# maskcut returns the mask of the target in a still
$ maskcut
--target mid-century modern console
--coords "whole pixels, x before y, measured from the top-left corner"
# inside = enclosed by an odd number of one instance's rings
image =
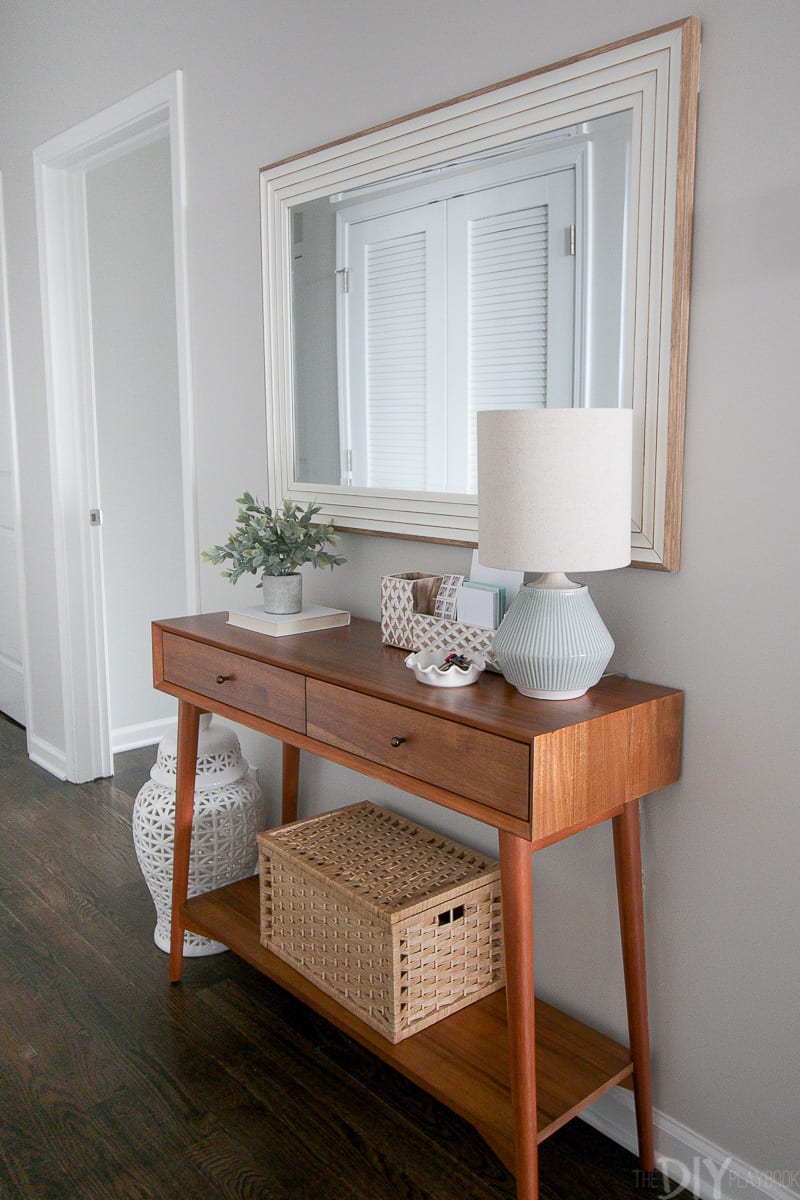
[[[638,799],[679,778],[682,692],[621,677],[607,677],[581,699],[559,702],[526,699],[499,676],[486,672],[475,686],[452,689],[425,688],[404,666],[404,652],[382,645],[378,624],[356,620],[348,627],[276,639],[229,626],[224,613],[156,622],[153,628],[154,686],[179,698],[179,716],[171,980],[180,980],[184,928],[217,939],[468,1120],[516,1176],[519,1200],[538,1197],[538,1143],[612,1086],[633,1083],[641,1161],[646,1171],[655,1168],[645,971]],[[296,819],[300,750],[305,750],[482,821],[499,830],[507,987],[393,1046],[259,944],[258,879],[251,878],[186,901],[199,715],[210,710],[283,742],[283,821]],[[607,819],[612,820],[630,1041],[630,1050],[534,998],[532,852]]]

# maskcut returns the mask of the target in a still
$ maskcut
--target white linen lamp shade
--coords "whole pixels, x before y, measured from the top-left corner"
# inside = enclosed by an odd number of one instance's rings
[[[478,414],[478,491],[480,560],[485,566],[542,573],[541,578],[523,588],[494,638],[493,650],[504,675],[525,695],[551,699],[570,699],[581,695],[599,680],[615,647],[584,585],[572,582],[564,572],[616,569],[630,563],[631,551],[632,410],[610,409],[534,409],[486,411]]]

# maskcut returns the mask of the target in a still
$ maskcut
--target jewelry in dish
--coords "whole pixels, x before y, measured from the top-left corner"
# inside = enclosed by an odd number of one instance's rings
[[[485,666],[485,661],[482,656],[478,655],[471,659],[464,655],[454,652],[421,650],[408,655],[405,660],[405,665],[414,672],[416,679],[420,682],[430,686],[443,687],[455,687],[464,686],[477,682]]]

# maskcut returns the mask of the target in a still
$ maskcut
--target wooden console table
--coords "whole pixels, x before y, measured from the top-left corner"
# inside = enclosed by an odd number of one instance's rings
[[[638,798],[679,778],[682,692],[611,676],[578,700],[558,702],[525,699],[499,676],[486,672],[477,685],[453,690],[421,686],[404,666],[404,652],[381,645],[378,624],[356,620],[348,627],[277,639],[228,626],[226,612],[158,622],[153,625],[154,686],[179,698],[171,980],[180,980],[184,928],[220,941],[466,1119],[516,1175],[519,1200],[538,1198],[538,1143],[615,1084],[634,1086],[640,1159],[645,1170],[655,1169],[646,993]],[[499,833],[507,986],[394,1047],[260,945],[257,878],[248,879],[186,901],[199,715],[210,710],[283,742],[283,821],[296,819],[300,750],[305,750],[492,825]],[[630,1050],[533,998],[532,852],[609,818],[613,827]]]

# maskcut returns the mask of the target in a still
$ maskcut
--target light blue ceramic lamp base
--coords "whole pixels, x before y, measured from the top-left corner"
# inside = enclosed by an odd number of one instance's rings
[[[523,587],[497,632],[493,642],[493,652],[504,677],[524,695],[541,699],[566,700],[580,697],[601,678],[614,650],[614,643],[592,600],[587,587],[573,582],[564,575],[548,575]]]

